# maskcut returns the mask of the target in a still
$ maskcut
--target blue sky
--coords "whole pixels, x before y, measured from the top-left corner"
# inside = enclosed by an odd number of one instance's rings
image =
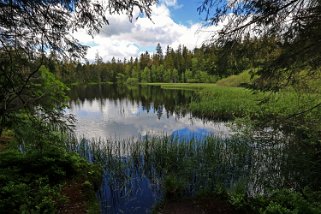
[[[177,6],[171,7],[170,6],[170,10],[172,15],[173,20],[174,20],[180,24],[189,25],[194,23],[198,23],[202,21],[203,21],[203,19],[204,15],[198,13],[197,9],[200,5],[200,0],[177,0],[176,5]]]
[[[152,6],[152,21],[145,17],[141,17],[130,23],[126,14],[114,15],[107,15],[110,24],[103,27],[100,33],[93,38],[87,35],[85,30],[80,30],[73,35],[82,43],[90,46],[87,55],[87,59],[92,63],[97,53],[102,57],[104,61],[108,61],[113,57],[120,59],[139,56],[143,52],[147,51],[151,52],[155,51],[156,44],[159,43],[165,51],[167,44],[176,49],[180,43],[191,49],[198,47],[210,39],[219,26],[204,27],[202,23],[204,15],[198,15],[197,7],[201,4],[201,0],[162,0],[157,5]],[[134,15],[138,16],[140,12],[136,11]]]

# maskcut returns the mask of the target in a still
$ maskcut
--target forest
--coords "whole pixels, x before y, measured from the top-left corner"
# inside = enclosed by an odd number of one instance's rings
[[[199,48],[193,50],[189,50],[183,45],[179,45],[176,50],[167,45],[165,52],[159,43],[155,46],[155,53],[142,53],[139,58],[121,59],[115,59],[114,56],[110,62],[104,62],[97,52],[94,63],[84,63],[65,60],[61,61],[57,60],[53,54],[49,56],[45,63],[49,70],[64,82],[69,84],[74,83],[78,83],[93,82],[97,83],[106,82],[133,84],[148,82],[189,83],[214,83],[218,80],[231,75],[236,75],[241,73],[246,70],[253,70],[252,74],[254,75],[257,68],[261,67],[266,62],[276,58],[282,49],[282,44],[280,40],[275,37],[252,38],[249,34],[243,38],[230,44],[222,46],[215,44],[204,44]]]

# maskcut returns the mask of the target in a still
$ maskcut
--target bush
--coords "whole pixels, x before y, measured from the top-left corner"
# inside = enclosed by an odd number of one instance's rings
[[[99,173],[100,169],[91,165],[85,160],[78,155],[72,153],[68,153],[62,149],[55,149],[51,148],[42,153],[36,152],[29,152],[25,154],[14,151],[3,152],[0,156],[0,210],[6,213],[55,213],[57,209],[65,200],[60,192],[65,182],[72,179],[82,177],[89,180],[95,187],[99,186],[97,179],[101,178]]]
[[[259,212],[267,214],[272,213],[306,213],[306,214],[310,213],[312,214],[317,213],[321,213],[321,196],[320,192],[314,192],[305,188],[302,192],[298,192],[288,189],[279,190],[274,192],[271,196],[266,198],[266,205],[261,208]]]

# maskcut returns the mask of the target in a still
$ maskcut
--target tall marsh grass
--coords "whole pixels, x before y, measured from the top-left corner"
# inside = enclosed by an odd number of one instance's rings
[[[292,116],[302,116],[304,120],[319,121],[319,126],[321,123],[320,119],[321,117],[320,105],[318,108],[309,109],[321,102],[321,94],[307,94],[296,93],[293,91],[283,91],[275,93],[260,92],[256,92],[248,89],[231,87],[226,87],[214,86],[212,87],[206,88],[198,92],[198,98],[193,101],[190,105],[190,109],[194,114],[202,117],[223,120],[229,120],[247,116],[254,119],[261,118],[273,118],[286,119]]]
[[[135,208],[137,213],[144,212],[144,209],[150,209],[155,203],[163,198],[167,198],[191,196],[203,193],[217,193],[223,190],[232,193],[236,192],[243,195],[254,196],[267,193],[271,189],[280,188],[292,182],[295,188],[300,187],[301,183],[295,179],[304,177],[305,172],[297,171],[295,166],[289,162],[289,148],[287,143],[275,143],[253,142],[240,138],[230,138],[222,139],[210,137],[201,142],[196,141],[180,142],[170,137],[161,137],[159,138],[150,138],[143,141],[122,141],[82,140],[70,147],[92,162],[99,162],[104,168],[104,172],[102,186],[98,194],[100,199],[103,212],[110,213],[128,212]],[[150,198],[145,200],[141,197]]]
[[[262,94],[254,94],[251,90],[240,88],[214,86],[201,90],[198,94],[198,98],[191,103],[190,106],[191,111],[195,114],[203,117],[222,120],[226,120],[233,119],[237,117],[241,117],[246,115],[246,114],[258,112],[260,107],[256,104],[260,99],[264,99]]]

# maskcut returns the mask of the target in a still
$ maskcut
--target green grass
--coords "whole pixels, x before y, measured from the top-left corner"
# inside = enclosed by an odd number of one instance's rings
[[[292,133],[299,137],[302,141],[310,141],[310,143],[320,142],[321,118],[321,105],[321,93],[297,93],[292,90],[287,90],[276,93],[262,92],[256,92],[243,88],[229,87],[213,86],[208,88],[203,89],[198,92],[198,97],[192,101],[189,107],[192,112],[195,116],[203,117],[218,120],[232,120],[246,117],[248,125],[257,129],[272,128],[276,131],[278,130],[287,133]]]
[[[248,114],[254,114],[260,110],[257,104],[258,101],[263,98],[262,93],[254,94],[253,91],[247,89],[230,87],[213,86],[199,91],[198,95],[198,99],[193,101],[190,105],[190,108],[193,113],[200,116],[205,117],[224,120],[233,119],[237,117],[242,117]]]
[[[310,107],[315,105],[321,101],[321,94],[300,94],[293,92],[287,91],[275,93],[261,92],[256,92],[252,90],[242,88],[230,87],[213,86],[202,90],[198,92],[199,98],[191,103],[190,107],[193,112],[201,115],[210,117],[213,116],[218,115],[218,119],[221,116],[232,119],[237,117],[248,116],[254,117],[262,114],[269,115],[289,116],[304,111]],[[321,114],[316,110],[307,113],[312,114],[319,115]]]
[[[246,70],[241,73],[236,75],[232,75],[230,76],[217,81],[216,84],[220,86],[233,87],[238,87],[243,85],[247,85],[253,83],[253,82],[257,77],[258,76],[252,77],[249,70]]]
[[[239,118],[245,118],[250,119],[251,123],[258,127],[273,127],[276,129],[282,129],[288,131],[292,130],[306,138],[309,137],[303,135],[316,135],[313,137],[317,138],[317,130],[321,130],[321,107],[311,108],[321,102],[321,93],[308,93],[304,92],[298,93],[293,89],[288,88],[280,92],[275,93],[269,92],[260,92],[239,87],[234,87],[220,86],[216,84],[188,83],[145,83],[145,85],[157,85],[164,89],[197,90],[197,95],[187,108],[196,116],[218,120],[233,120]],[[239,77],[243,75],[248,76],[249,72],[243,72]]]

